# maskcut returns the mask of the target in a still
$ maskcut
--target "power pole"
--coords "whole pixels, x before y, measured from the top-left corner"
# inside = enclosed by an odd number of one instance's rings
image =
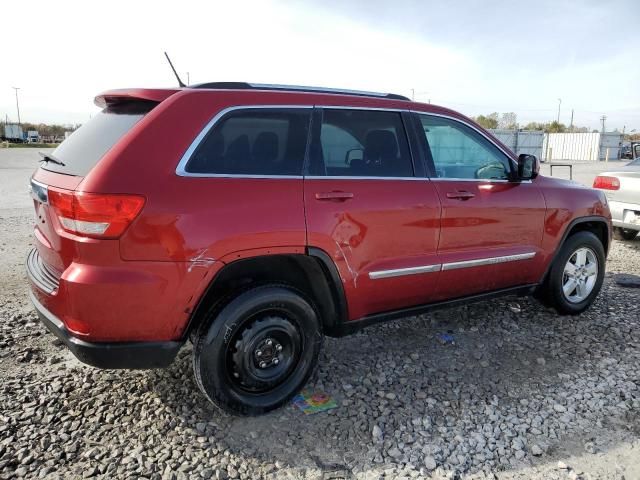
[[[606,115],[602,115],[600,118],[600,119],[602,123],[601,133],[605,133],[605,122],[607,118]]]
[[[559,125],[561,106],[561,102],[562,102],[561,98],[558,98],[559,103],[558,105],[558,109],[557,122]]]
[[[572,109],[571,112],[571,116],[570,127],[569,129],[572,133],[573,129],[573,125],[574,113],[574,109]]]
[[[18,120],[18,124],[21,125],[20,112],[19,108],[18,91],[21,88],[17,87],[12,87],[15,91],[16,100],[17,112]]]

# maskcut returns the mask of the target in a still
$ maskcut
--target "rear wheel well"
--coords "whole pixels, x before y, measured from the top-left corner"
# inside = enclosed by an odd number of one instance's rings
[[[334,327],[344,320],[341,310],[337,290],[331,283],[331,278],[324,263],[314,256],[299,254],[286,254],[284,255],[270,255],[238,260],[223,267],[213,280],[199,302],[191,317],[190,322],[182,337],[186,338],[197,329],[211,309],[220,307],[240,292],[254,286],[273,283],[290,286],[300,292],[311,302],[318,312],[324,332],[330,334]]]

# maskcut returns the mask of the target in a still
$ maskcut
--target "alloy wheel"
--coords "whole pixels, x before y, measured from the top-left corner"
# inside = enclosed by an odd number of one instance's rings
[[[563,294],[568,301],[572,303],[579,303],[585,300],[593,290],[597,281],[598,273],[598,262],[595,252],[591,249],[587,247],[580,247],[569,258],[564,268],[563,274],[562,285]]]

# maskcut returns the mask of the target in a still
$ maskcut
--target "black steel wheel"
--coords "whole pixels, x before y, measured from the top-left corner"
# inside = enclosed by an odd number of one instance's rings
[[[285,403],[301,389],[313,371],[321,347],[322,339],[318,317],[313,307],[301,294],[288,287],[276,285],[267,285],[243,292],[232,300],[217,313],[212,313],[195,336],[193,361],[196,380],[200,388],[212,402],[228,412],[236,414],[255,415],[274,409]]]

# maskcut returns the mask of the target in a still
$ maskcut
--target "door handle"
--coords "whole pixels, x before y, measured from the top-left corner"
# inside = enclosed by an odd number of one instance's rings
[[[349,192],[335,191],[325,192],[316,193],[315,196],[316,200],[333,201],[340,202],[348,200],[354,197],[354,194]]]
[[[446,194],[447,198],[454,199],[467,200],[475,197],[476,196],[472,193],[467,191],[458,191],[454,192],[449,192]]]

